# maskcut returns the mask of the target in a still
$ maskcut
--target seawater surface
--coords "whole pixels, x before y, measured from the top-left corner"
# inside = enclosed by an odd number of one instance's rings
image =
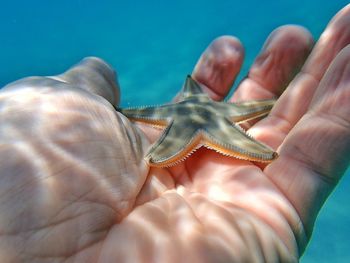
[[[171,1],[117,1],[109,0],[89,1],[77,0],[45,1],[33,0],[31,1],[3,1],[0,11],[0,56],[2,64],[0,72],[0,87],[19,78],[34,75],[54,75],[62,72],[85,56],[98,56],[104,59],[117,70],[122,90],[122,106],[131,105],[158,104],[167,102],[177,93],[187,75],[192,69],[201,53],[213,39],[221,35],[235,35],[242,41],[246,51],[246,57],[240,78],[245,75],[269,33],[279,26],[287,24],[297,24],[307,27],[316,39],[333,15],[349,1],[334,0],[286,1],[257,1],[217,0],[187,1],[183,0]],[[347,174],[323,208],[317,221],[311,242],[301,261],[303,263],[350,262],[350,239],[346,233],[350,233],[350,205],[349,201],[350,178]]]

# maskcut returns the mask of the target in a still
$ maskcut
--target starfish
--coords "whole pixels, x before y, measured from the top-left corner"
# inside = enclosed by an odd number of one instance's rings
[[[117,110],[133,121],[140,122],[163,128],[166,127],[162,135],[153,145],[146,155],[145,158],[151,166],[165,167],[172,166],[184,160],[197,149],[202,146],[215,150],[221,154],[245,160],[261,162],[270,162],[277,157],[277,153],[267,146],[255,140],[243,130],[239,124],[268,114],[274,104],[275,100],[271,99],[258,101],[250,101],[238,103],[233,103],[213,101],[206,93],[204,93],[199,85],[191,76],[187,76],[182,94],[182,99],[178,102],[152,107],[145,107],[127,108],[123,109],[117,108]]]

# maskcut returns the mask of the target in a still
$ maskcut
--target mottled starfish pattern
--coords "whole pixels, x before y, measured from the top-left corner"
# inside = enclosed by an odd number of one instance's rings
[[[277,157],[277,153],[265,145],[255,140],[244,131],[239,125],[240,123],[263,116],[268,114],[272,107],[275,101],[274,99],[236,103],[221,102],[213,101],[190,76],[187,76],[183,91],[181,100],[177,103],[173,103],[152,107],[140,107],[136,108],[116,109],[131,120],[149,124],[159,127],[166,127],[162,135],[153,145],[146,155],[146,159],[150,166],[154,166],[163,167],[175,165],[186,158],[197,149],[202,146],[215,150],[222,154],[241,159],[260,162],[270,162]]]

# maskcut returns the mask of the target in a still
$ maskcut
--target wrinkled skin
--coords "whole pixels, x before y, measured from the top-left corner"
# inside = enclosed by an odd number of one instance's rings
[[[277,29],[270,35],[245,80],[240,84],[230,101],[260,99],[281,96],[268,117],[256,123],[250,123],[250,133],[256,138],[277,150],[280,158],[265,167],[256,164],[227,157],[206,149],[200,149],[183,163],[170,168],[149,168],[143,159],[143,155],[160,133],[152,128],[134,124],[113,109],[119,100],[119,88],[112,69],[99,59],[89,58],[65,73],[55,77],[24,79],[6,86],[0,93],[0,262],[297,262],[308,242],[317,213],[348,167],[350,155],[350,49],[350,5],[337,14],[315,45],[308,31],[300,27],[286,26]],[[192,74],[213,99],[220,100],[227,94],[243,62],[243,48],[237,39],[226,36],[214,40],[200,58]]]

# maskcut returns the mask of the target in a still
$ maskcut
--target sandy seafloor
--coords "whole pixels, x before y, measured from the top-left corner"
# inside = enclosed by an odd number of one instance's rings
[[[286,1],[239,1],[235,0],[197,1],[116,1],[111,0],[87,1],[80,0],[44,1],[35,0],[29,1],[2,1],[0,12],[0,60],[2,64],[0,72],[0,86],[22,77],[33,75],[53,75],[63,71],[86,56],[98,56],[106,60],[117,70],[122,90],[122,105],[160,104],[169,101],[176,93],[183,83],[186,74],[190,73],[200,54],[213,39],[224,34],[234,35],[240,38],[246,49],[246,59],[240,78],[246,74],[248,69],[269,33],[278,26],[286,24],[297,24],[306,26],[317,39],[332,16],[349,1],[338,0]],[[350,262],[350,204],[349,200],[350,178],[348,173],[323,208],[318,218],[310,245],[302,259],[302,263]]]

